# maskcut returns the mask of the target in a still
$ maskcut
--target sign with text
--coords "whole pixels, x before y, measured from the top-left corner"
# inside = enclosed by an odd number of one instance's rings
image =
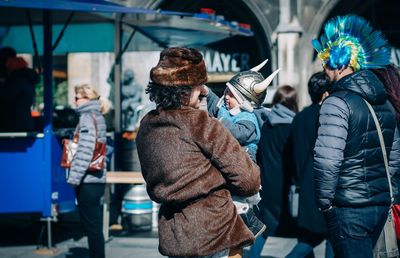
[[[227,73],[232,72],[236,73],[242,71],[250,69],[249,61],[250,57],[248,53],[224,53],[216,51],[202,51],[206,66],[209,73]]]

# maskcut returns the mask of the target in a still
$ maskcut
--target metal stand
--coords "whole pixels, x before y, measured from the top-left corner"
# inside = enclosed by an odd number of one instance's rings
[[[55,218],[51,217],[47,217],[45,218],[41,218],[41,221],[45,222],[42,226],[42,228],[39,237],[37,247],[35,251],[36,254],[43,255],[49,255],[51,256],[56,254],[60,251],[56,248],[53,248],[52,239],[52,227],[51,229],[52,224],[50,223],[58,221]],[[43,243],[43,235],[45,227],[47,227],[47,246],[40,244]]]
[[[53,219],[49,217],[45,218],[42,218],[39,220],[47,222],[45,223],[47,224],[43,224],[42,227],[39,237],[38,242],[37,249],[39,249],[41,245],[42,242],[43,244],[43,235],[44,229],[47,225],[47,247],[48,249],[52,248],[52,237],[51,222]]]

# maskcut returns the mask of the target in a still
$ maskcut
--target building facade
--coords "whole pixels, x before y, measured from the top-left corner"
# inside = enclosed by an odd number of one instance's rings
[[[249,24],[255,35],[251,37],[234,37],[211,44],[207,48],[220,53],[239,53],[248,55],[250,65],[255,65],[266,58],[271,59],[264,72],[268,73],[273,69],[280,67],[281,71],[274,85],[290,84],[299,90],[300,106],[308,105],[307,82],[311,74],[322,69],[321,64],[317,61],[315,52],[311,45],[311,40],[320,34],[323,24],[333,16],[353,13],[364,17],[370,21],[374,27],[383,31],[394,48],[394,60],[396,64],[398,53],[397,49],[400,41],[400,25],[396,25],[396,16],[400,9],[400,3],[395,0],[378,1],[374,0],[248,0],[221,0],[217,1],[207,0],[188,1],[170,0],[133,1],[125,0],[116,0],[117,3],[138,7],[186,12],[198,12],[202,8],[209,8],[214,9],[217,15],[221,15],[227,20]],[[149,46],[136,45],[135,50],[141,50]]]

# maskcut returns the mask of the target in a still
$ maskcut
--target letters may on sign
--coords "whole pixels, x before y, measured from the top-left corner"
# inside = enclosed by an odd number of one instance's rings
[[[208,72],[238,72],[249,69],[249,54],[245,53],[235,53],[229,54],[221,53],[217,51],[213,52],[209,51],[206,51],[202,53],[204,57],[205,62]]]

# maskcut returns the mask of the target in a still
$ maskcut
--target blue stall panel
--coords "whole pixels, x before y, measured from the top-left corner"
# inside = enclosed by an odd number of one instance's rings
[[[48,139],[51,143],[51,149],[47,149],[45,139],[41,133],[31,137],[4,137],[4,133],[0,138],[0,213],[15,213],[38,212],[47,217],[61,213],[72,211],[75,209],[75,197],[73,189],[66,182],[66,171],[60,167],[61,149],[60,140],[51,134]]]
[[[46,176],[43,164],[43,160],[44,138],[34,138],[22,137],[20,138],[0,138],[0,180],[1,184],[0,191],[0,213],[36,212],[41,212],[45,209],[50,209],[50,207],[44,207],[44,192],[49,191],[50,185],[43,183]]]

